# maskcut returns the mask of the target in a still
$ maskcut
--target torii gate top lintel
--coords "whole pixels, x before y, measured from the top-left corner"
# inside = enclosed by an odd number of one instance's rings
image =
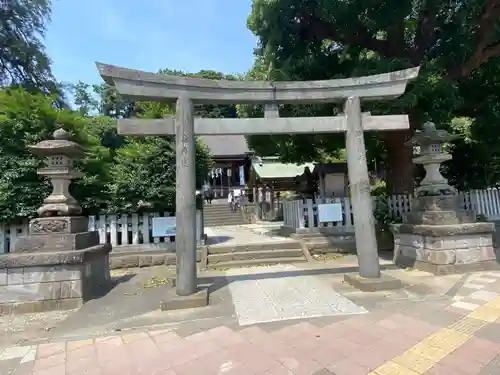
[[[341,79],[312,81],[241,81],[217,80],[183,77],[148,72],[109,65],[97,62],[97,67],[101,76],[106,83],[116,87],[118,93],[126,98],[138,100],[165,101],[175,100],[184,93],[189,93],[189,97],[196,103],[209,103],[213,104],[232,103],[240,104],[251,103],[317,103],[340,102],[349,97],[355,96],[367,100],[374,100],[393,99],[403,94],[409,81],[415,79],[419,72],[419,67],[362,77]]]

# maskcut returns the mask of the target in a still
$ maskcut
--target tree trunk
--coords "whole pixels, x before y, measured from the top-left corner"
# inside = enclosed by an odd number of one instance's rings
[[[414,166],[412,162],[412,158],[413,154],[412,147],[405,146],[405,142],[412,136],[412,130],[408,130],[406,131],[396,131],[387,133],[384,144],[387,152],[387,160],[386,164],[387,168],[387,190],[389,194],[413,194],[414,186]]]

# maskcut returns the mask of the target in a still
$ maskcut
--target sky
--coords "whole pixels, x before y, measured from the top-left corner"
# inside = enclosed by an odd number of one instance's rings
[[[53,0],[52,9],[52,20],[48,27],[45,40],[47,52],[53,62],[52,69],[57,80],[68,83],[82,81],[90,84],[102,82],[95,66],[95,61],[136,69],[155,72],[162,68],[176,69],[188,72],[196,72],[203,69],[220,71],[227,74],[246,72],[253,64],[253,49],[256,44],[256,39],[246,26],[246,19],[250,12],[251,0]]]

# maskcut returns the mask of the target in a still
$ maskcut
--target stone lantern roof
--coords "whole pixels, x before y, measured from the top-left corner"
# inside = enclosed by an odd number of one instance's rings
[[[27,146],[28,149],[34,154],[41,157],[58,156],[65,156],[72,159],[77,159],[83,157],[85,154],[85,149],[75,142],[71,141],[71,134],[60,127],[53,134],[53,140],[44,140],[34,145]]]
[[[451,160],[452,156],[443,148],[443,144],[458,138],[460,137],[449,133],[445,130],[437,130],[434,123],[428,122],[423,125],[423,130],[419,131],[417,129],[416,134],[405,144],[413,146],[416,151],[417,156],[413,159],[413,163],[423,165],[436,164],[439,169],[439,163],[442,163]],[[438,179],[442,180],[441,177]]]
[[[408,141],[405,144],[409,146],[423,146],[431,144],[440,144],[452,141],[459,138],[459,136],[451,134],[445,130],[437,130],[435,124],[431,122],[426,122],[423,126],[423,130],[417,130],[414,136]]]

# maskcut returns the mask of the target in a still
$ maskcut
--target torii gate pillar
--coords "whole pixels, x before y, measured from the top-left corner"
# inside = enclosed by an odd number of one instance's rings
[[[362,123],[360,101],[360,97],[351,97],[346,100],[344,107],[344,112],[347,122],[347,126],[345,138],[346,142],[348,173],[353,210],[356,214],[354,222],[356,247],[358,256],[359,270],[360,276],[364,278],[376,278],[380,277],[380,271],[377,248],[372,202],[366,156],[366,149],[364,139],[364,134]]]
[[[188,296],[197,292],[196,245],[196,201],[195,197],[196,187],[196,174],[195,163],[196,143],[194,129],[194,106],[192,100],[185,94],[177,98],[175,123],[176,143],[176,256],[176,291],[178,296]]]

